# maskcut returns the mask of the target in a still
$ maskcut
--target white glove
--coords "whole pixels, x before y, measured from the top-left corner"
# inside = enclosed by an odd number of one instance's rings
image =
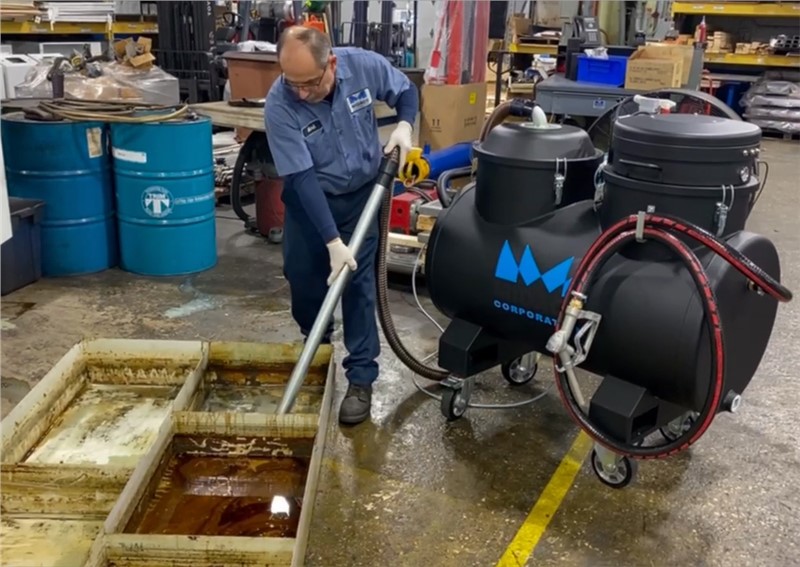
[[[405,164],[407,155],[412,148],[412,125],[405,121],[400,121],[392,133],[385,147],[384,154],[389,154],[395,147],[399,147],[400,151],[400,157],[399,168],[401,171]]]
[[[357,268],[357,264],[351,252],[339,237],[327,243],[330,259],[331,272],[326,283],[330,286],[346,264],[354,272]]]

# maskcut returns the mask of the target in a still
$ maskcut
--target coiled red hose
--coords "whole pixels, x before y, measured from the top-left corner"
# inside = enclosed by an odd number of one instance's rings
[[[558,370],[559,359],[554,358],[556,381],[560,396],[573,420],[596,442],[621,455],[645,459],[665,458],[684,450],[696,442],[707,430],[715,417],[723,395],[725,369],[724,336],[716,298],[711,283],[695,253],[670,231],[681,233],[706,246],[726,260],[768,295],[782,302],[791,301],[791,292],[767,274],[747,257],[701,228],[669,215],[648,214],[644,215],[642,233],[644,238],[661,243],[674,252],[687,268],[700,293],[705,315],[704,319],[711,343],[711,379],[705,405],[692,426],[679,437],[662,445],[646,447],[637,447],[620,442],[608,436],[591,423],[578,404],[564,373]],[[637,239],[637,215],[631,215],[605,230],[589,249],[577,268],[558,319],[556,330],[560,329],[573,291],[588,297],[592,280],[606,262],[623,246]]]
[[[793,296],[791,291],[778,282],[748,258],[725,242],[703,229],[682,219],[663,213],[659,214],[645,213],[644,218],[644,226],[655,227],[678,232],[684,234],[713,251],[731,264],[746,277],[766,293],[781,302],[790,302]],[[637,226],[638,215],[630,215],[608,228],[593,244],[584,257],[584,263],[593,253],[596,249],[615,236],[618,232]]]

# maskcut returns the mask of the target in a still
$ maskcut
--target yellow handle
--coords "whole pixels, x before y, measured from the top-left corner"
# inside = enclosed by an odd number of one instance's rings
[[[430,166],[426,159],[422,155],[422,148],[414,147],[408,152],[405,164],[398,174],[399,179],[407,186],[411,186],[421,180],[427,179],[430,173]]]

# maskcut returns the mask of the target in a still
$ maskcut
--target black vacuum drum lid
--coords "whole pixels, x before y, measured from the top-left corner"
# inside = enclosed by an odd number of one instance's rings
[[[475,145],[475,150],[479,157],[485,157],[499,163],[518,164],[522,162],[544,162],[559,159],[581,159],[595,157],[596,151],[589,136],[584,130],[568,125],[548,124],[542,127],[537,127],[530,121],[529,123],[511,123],[498,125],[492,129],[483,142]]]
[[[618,140],[668,146],[727,148],[725,147],[750,147],[758,145],[761,139],[761,128],[748,122],[713,116],[689,114],[660,114],[656,115],[640,114],[619,118],[614,125],[613,137]]]

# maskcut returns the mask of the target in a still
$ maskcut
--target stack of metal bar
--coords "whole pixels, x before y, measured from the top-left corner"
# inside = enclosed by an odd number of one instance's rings
[[[14,1],[10,0],[3,0],[0,4],[0,17],[4,20],[21,20],[32,19],[44,15],[39,8],[35,6],[33,0],[18,0]]]
[[[156,56],[161,68],[179,79],[181,90],[181,98],[192,103],[221,100],[224,82],[215,51],[216,20],[214,0],[207,1],[180,1],[158,2],[158,25],[159,35]]]
[[[100,0],[90,1],[70,1],[61,0],[53,2],[37,2],[38,7],[44,12],[43,21],[60,22],[77,22],[81,23],[92,22],[112,22],[115,10],[115,3],[112,1],[104,1]]]

